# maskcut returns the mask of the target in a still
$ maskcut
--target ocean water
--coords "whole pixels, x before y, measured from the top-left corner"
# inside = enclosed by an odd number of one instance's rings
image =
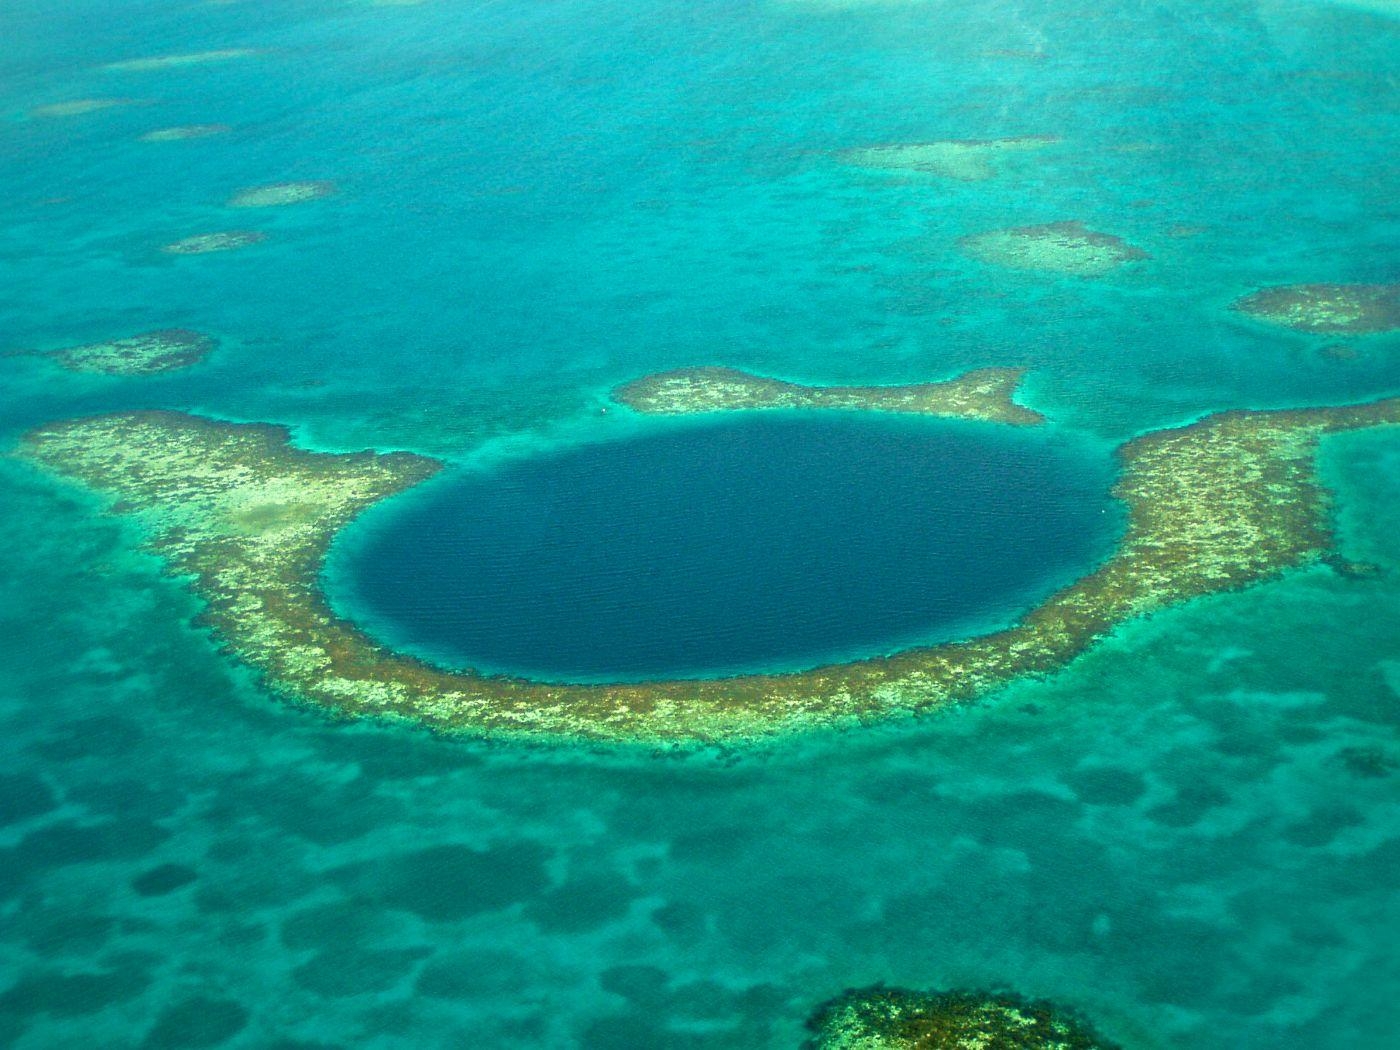
[[[0,357],[0,441],[48,420],[118,409],[162,408],[285,424],[312,449],[411,448],[468,471],[505,471],[602,442],[646,440],[669,424],[602,409],[613,385],[661,369],[716,363],[812,383],[914,383],[989,364],[1027,367],[1026,396],[1065,441],[1107,445],[1217,409],[1357,401],[1400,393],[1400,339],[1310,337],[1243,323],[1227,304],[1263,284],[1397,279],[1400,21],[1392,3],[846,0],[467,2],[11,0],[0,14],[0,349],[47,349],[180,325],[221,340],[207,363],[159,378],[117,379],[64,373],[39,356]],[[1344,554],[1381,567],[1367,579],[1315,568],[1128,624],[1064,671],[942,715],[685,759],[468,744],[391,727],[337,722],[275,699],[198,627],[199,600],[91,497],[5,458],[0,477],[0,1046],[795,1048],[814,1005],[852,985],[1008,987],[1075,1006],[1128,1048],[1393,1047],[1400,893],[1400,431],[1329,439],[1323,454]],[[1153,256],[1094,281],[998,269],[958,254],[957,238],[987,229],[1065,220],[1121,235]],[[889,143],[1050,135],[1057,144],[999,159],[996,178],[968,183],[844,167],[839,150]],[[226,209],[239,188],[299,178],[335,181],[335,197],[278,210]],[[158,250],[178,238],[232,228],[265,230],[265,243],[227,254],[174,258]],[[103,70],[111,61],[224,48],[256,49],[242,60],[139,72]],[[30,118],[36,106],[99,96],[132,103],[69,118]],[[139,142],[152,128],[227,123],[229,133],[186,142]]]

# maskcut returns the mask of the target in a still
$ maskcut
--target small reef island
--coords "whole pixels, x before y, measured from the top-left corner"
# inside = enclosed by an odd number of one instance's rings
[[[1150,259],[1147,252],[1114,235],[1091,230],[1078,221],[1063,221],[1048,224],[1000,229],[961,238],[957,246],[972,259],[1007,268],[1084,277],[1102,276],[1125,264]]]
[[[128,337],[48,351],[16,351],[12,353],[45,357],[53,360],[69,371],[120,376],[145,376],[187,368],[205,359],[216,346],[215,339],[201,333],[185,329],[161,329]]]
[[[330,611],[318,577],[334,536],[364,509],[439,472],[442,463],[410,453],[319,453],[297,449],[280,426],[223,422],[175,412],[127,412],[48,424],[26,435],[18,455],[112,499],[115,509],[136,515],[174,574],[191,576],[213,631],[277,691],[339,713],[404,719],[438,730],[546,741],[598,741],[680,747],[735,743],[810,727],[847,725],[981,697],[1021,676],[1056,672],[1121,622],[1203,595],[1241,587],[1323,559],[1331,550],[1329,497],[1316,478],[1315,456],[1321,437],[1333,432],[1400,423],[1400,398],[1353,406],[1220,413],[1182,427],[1147,433],[1120,447],[1116,495],[1127,511],[1128,527],[1117,549],[1098,569],[1048,598],[1011,628],[980,636],[796,673],[618,684],[553,683],[448,670],[387,650]],[[851,409],[913,411],[1023,423],[1037,422],[1011,400],[1016,372],[904,387],[811,388],[723,370],[700,369],[642,379],[619,388],[618,399],[640,412],[706,412],[771,405],[838,404]]]
[[[1380,333],[1400,329],[1400,283],[1387,284],[1302,284],[1265,288],[1237,300],[1232,309],[1256,320],[1313,333],[1354,334]]]
[[[862,409],[976,419],[1032,426],[1045,421],[1042,415],[1013,401],[1013,396],[1022,379],[1022,370],[1005,368],[979,369],[945,382],[894,386],[809,386],[755,375],[731,368],[703,367],[657,373],[623,385],[613,392],[613,399],[644,414],[682,414],[730,410],[778,408],[829,408]]]
[[[877,987],[849,992],[820,1008],[808,1024],[815,1033],[808,1050],[1118,1050],[1116,1045],[1103,1039],[1084,1021],[1044,1001],[1025,1000],[1014,996],[956,992],[923,993],[893,988]]]

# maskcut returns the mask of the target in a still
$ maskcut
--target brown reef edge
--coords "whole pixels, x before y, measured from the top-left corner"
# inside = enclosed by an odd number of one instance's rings
[[[1277,286],[1261,289],[1236,301],[1231,308],[1255,320],[1311,333],[1366,334],[1400,330],[1400,283],[1380,284],[1353,284],[1321,283]]]
[[[924,992],[878,986],[853,990],[819,1007],[808,1023],[815,1036],[807,1044],[809,1050],[1121,1050],[1097,1034],[1086,1020],[1048,1001],[1026,999],[1016,995],[958,991]]]
[[[972,371],[947,381],[897,386],[809,386],[722,367],[698,367],[658,373],[624,384],[613,391],[613,399],[639,412],[650,414],[683,414],[746,409],[797,408],[859,409],[978,419],[1022,425],[1043,423],[1044,416],[1012,400],[1023,376],[1023,369],[989,368]]]
[[[795,673],[621,684],[558,684],[445,670],[383,648],[330,610],[317,578],[333,537],[365,508],[428,479],[443,465],[409,453],[316,453],[295,448],[283,427],[222,422],[174,412],[130,412],[52,423],[27,434],[18,452],[23,458],[112,499],[114,511],[136,515],[172,574],[187,576],[206,604],[204,619],[230,651],[260,671],[272,689],[343,715],[403,718],[437,730],[537,741],[597,741],[683,747],[742,742],[814,727],[843,726],[975,699],[1024,676],[1056,672],[1123,622],[1199,596],[1239,588],[1322,559],[1331,549],[1329,496],[1315,477],[1315,453],[1326,433],[1400,422],[1400,398],[1353,406],[1214,414],[1190,425],[1144,434],[1119,448],[1122,474],[1113,492],[1126,507],[1129,524],[1117,550],[1095,571],[1047,599],[1012,628],[969,639]],[[761,407],[700,397],[689,410],[638,394],[675,388],[656,377],[622,388],[620,398],[645,412]],[[986,405],[991,419],[1006,411],[1003,388]],[[762,380],[760,388],[787,397],[791,385]],[[899,399],[898,388],[837,388],[884,391],[876,400]]]
[[[151,331],[116,339],[47,351],[11,351],[6,356],[37,356],[51,359],[69,371],[118,376],[145,376],[183,369],[203,361],[218,344],[213,338],[189,329],[171,328]]]

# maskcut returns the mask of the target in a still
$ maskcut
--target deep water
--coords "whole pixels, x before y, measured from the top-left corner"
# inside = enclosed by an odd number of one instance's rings
[[[945,421],[907,421],[848,413],[755,413],[677,427],[663,424],[631,440],[600,443],[445,480],[349,529],[328,579],[329,596],[382,642],[458,666],[551,679],[689,677],[803,667],[884,653],[1004,625],[1055,589],[1090,570],[1110,550],[1122,514],[1109,502],[1110,462],[1084,448],[1068,448],[1039,431]]]
[[[1400,393],[1400,338],[1318,338],[1243,322],[1227,304],[1263,284],[1397,280],[1400,22],[1387,0],[1026,1],[734,0],[442,0],[382,6],[360,1],[8,0],[0,15],[0,350],[57,347],[183,325],[221,340],[207,363],[163,377],[124,380],[64,373],[39,356],[0,357],[0,445],[47,420],[120,409],[163,408],[287,424],[306,447],[426,451],[481,479],[647,437],[659,424],[604,405],[612,386],[656,370],[714,363],[807,382],[913,383],[993,364],[1027,367],[1026,402],[1053,418],[1046,439],[1098,448],[1217,409],[1361,400]],[[1400,431],[1330,439],[1324,456],[1345,555],[1378,567],[1369,577],[1316,568],[1129,624],[1063,672],[947,714],[804,738],[752,753],[674,758],[480,746],[391,727],[337,722],[270,695],[196,623],[200,602],[101,504],[6,457],[0,473],[0,1046],[57,1047],[791,1048],[814,1005],[851,985],[1006,986],[1078,1007],[1127,1048],[1385,1050],[1400,982]],[[957,238],[992,228],[1071,220],[1124,237],[1153,257],[1093,281],[997,269],[958,254]],[[996,178],[968,183],[842,167],[835,152],[882,143],[1050,134],[1058,144],[999,158]],[[292,179],[333,179],[335,198],[266,212],[223,207],[241,187]],[[261,50],[246,60],[139,73],[103,71],[105,62],[230,46]],[[159,246],[190,235],[245,227],[268,232],[265,244],[230,254],[172,258]],[[29,119],[32,108],[87,96],[140,103],[69,118]],[[228,123],[227,135],[161,145],[137,141],[153,127]]]

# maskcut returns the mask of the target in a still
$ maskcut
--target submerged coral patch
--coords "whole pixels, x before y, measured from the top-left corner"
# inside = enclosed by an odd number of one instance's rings
[[[1258,320],[1307,332],[1364,334],[1400,329],[1400,283],[1385,284],[1302,284],[1266,288],[1239,299],[1233,305],[1233,309]]]
[[[895,988],[875,987],[850,992],[822,1006],[808,1023],[814,1034],[811,1050],[1117,1050],[1117,1046],[1098,1035],[1086,1021],[1047,1001],[1026,1000],[1014,995],[967,992],[918,992]]]
[[[983,181],[997,174],[996,161],[1005,153],[1032,151],[1059,141],[1052,136],[1027,136],[1023,137],[991,140],[949,140],[910,144],[897,144],[844,150],[839,156],[842,161],[856,167],[887,171],[919,172],[961,181]]]
[[[1113,235],[1092,231],[1076,220],[1039,225],[1002,229],[960,238],[958,245],[969,256],[980,261],[1011,268],[1081,276],[1097,276],[1105,274],[1124,264],[1149,258],[1148,253]]]
[[[1119,547],[1097,570],[1049,597],[1011,628],[973,638],[792,674],[761,674],[719,679],[563,686],[441,669],[382,648],[331,612],[317,582],[330,541],[361,510],[430,477],[441,464],[412,454],[317,454],[294,447],[278,427],[229,423],[169,412],[122,413],[50,424],[27,434],[20,453],[32,462],[107,495],[122,512],[137,514],[173,573],[189,577],[207,605],[205,619],[218,635],[280,692],[347,714],[390,716],[479,735],[691,745],[856,722],[943,706],[987,694],[1021,676],[1056,672],[1120,623],[1199,596],[1239,588],[1321,560],[1330,549],[1329,498],[1316,477],[1318,442],[1332,432],[1400,423],[1400,398],[1344,407],[1226,413],[1137,438],[1118,450],[1122,473],[1114,492],[1128,511],[1128,527]]]
[[[625,384],[612,391],[615,400],[645,414],[684,414],[743,409],[782,408],[832,408],[872,410],[977,419],[1024,425],[1043,423],[1044,416],[1012,400],[1024,374],[1021,369],[991,368],[972,371],[948,381],[898,386],[808,386],[721,367],[700,367],[657,373]]]
[[[226,133],[232,129],[227,124],[195,124],[155,129],[140,136],[140,141],[153,143],[179,141],[210,137]]]
[[[233,48],[148,57],[114,62],[103,66],[105,70],[113,72],[139,72],[154,71],[223,62],[248,57],[257,53],[253,49]]]
[[[250,208],[282,206],[316,200],[330,196],[336,191],[334,183],[327,181],[300,181],[277,183],[247,188],[236,193],[227,203],[230,207]]]
[[[150,375],[184,368],[203,360],[216,345],[211,337],[187,329],[162,329],[113,340],[65,348],[44,353],[71,371],[131,376]]]
[[[83,115],[132,104],[132,100],[120,98],[85,98],[43,105],[30,110],[30,116],[38,118],[63,118]]]
[[[267,239],[267,234],[260,231],[224,231],[188,237],[163,246],[162,251],[169,254],[184,255],[203,254],[235,250],[257,244]]]

